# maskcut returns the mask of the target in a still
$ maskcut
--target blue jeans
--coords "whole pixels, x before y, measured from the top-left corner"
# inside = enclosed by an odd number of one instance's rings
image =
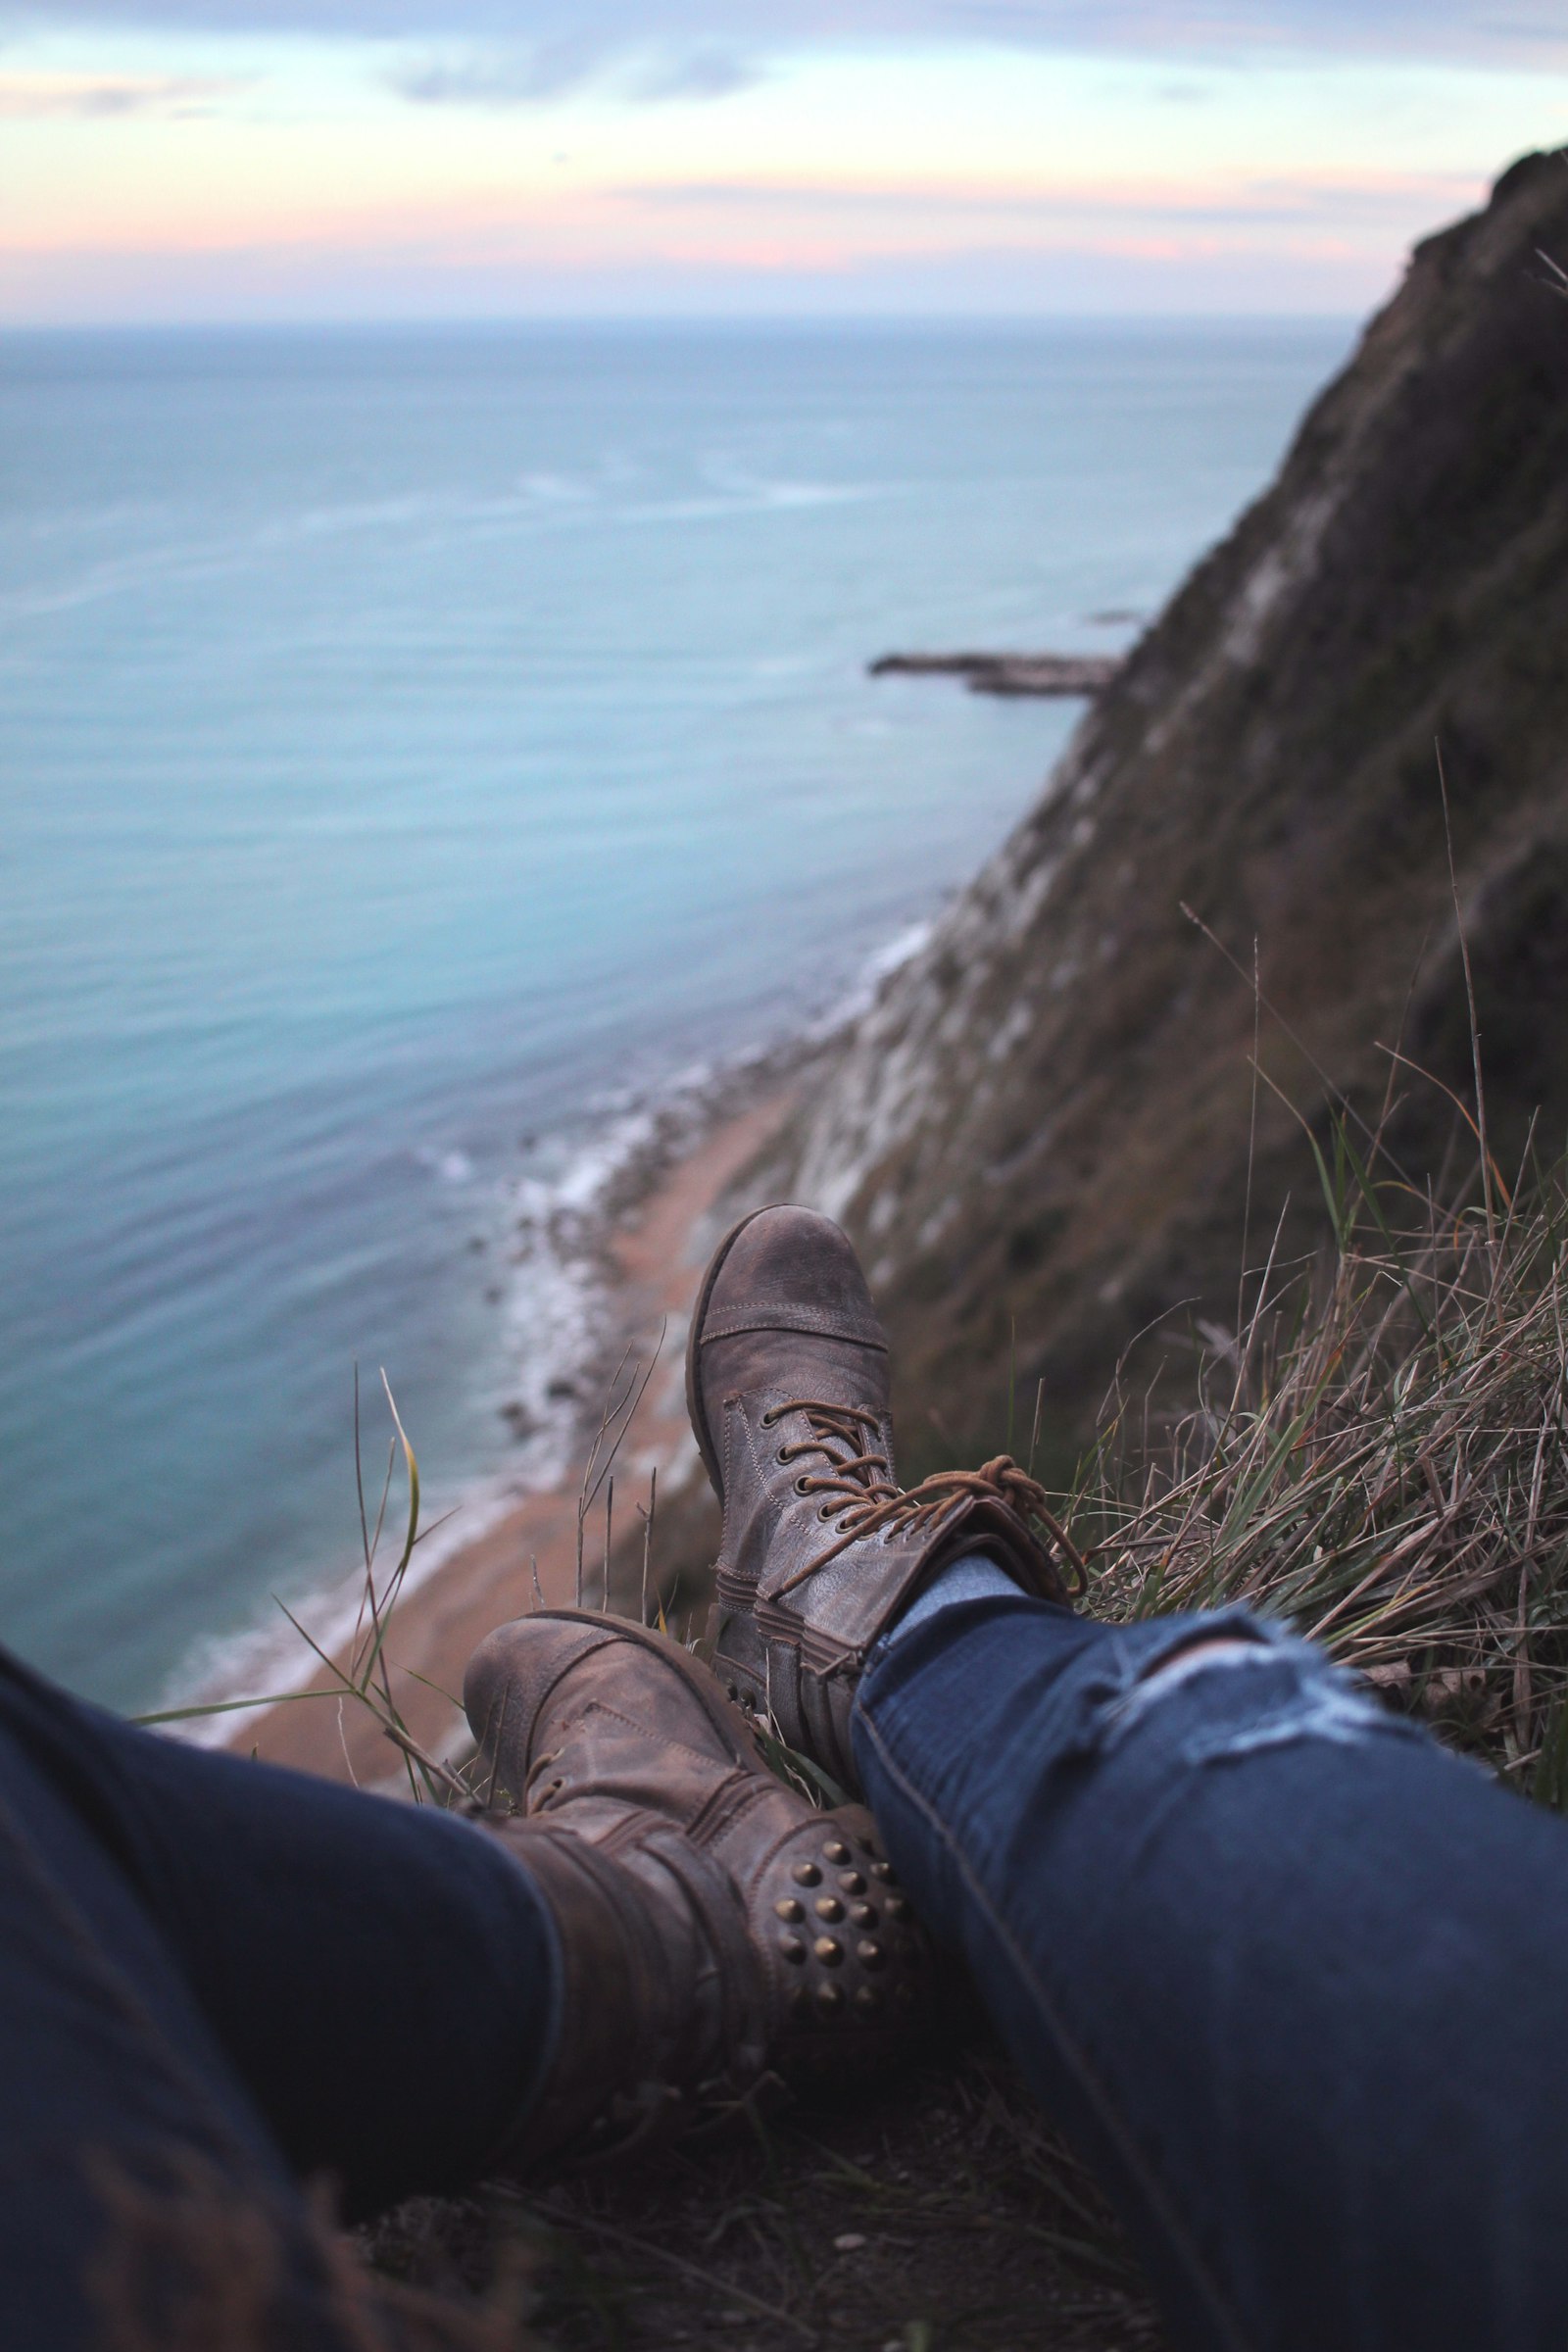
[[[1568,1832],[1375,1706],[1309,1650],[1237,1614],[1109,1629],[1013,1595],[950,1606],[883,1648],[862,1688],[856,1747],[884,1837],[928,1918],[949,1928],[1027,2078],[1121,2200],[1182,2341],[1250,2352],[1560,2352],[1568,2326]],[[342,2351],[341,2285],[295,2182],[329,2172],[352,2211],[478,2178],[526,2108],[552,2051],[560,1955],[545,1908],[504,1849],[465,1822],[153,1738],[57,1692],[0,1655],[0,2337],[9,2352],[86,2352],[125,2299],[219,2312],[210,2340]],[[268,2328],[232,2325],[243,2292],[259,2297]],[[1199,1660],[1194,1641],[1231,1635],[1249,1646]]]
[[[368,2339],[342,2317],[343,2278],[296,2182],[325,2173],[350,2212],[368,2212],[407,2192],[456,2187],[480,2176],[525,2109],[551,2049],[559,1962],[554,1928],[530,1883],[496,1840],[467,1823],[271,1767],[173,1744],[66,1696],[0,1653],[0,2340],[9,2352],[77,2352],[102,2345],[163,2342],[338,2352]]]
[[[1100,2172],[1138,2239],[1179,2343],[1233,2352],[1558,2352],[1568,2343],[1568,1829],[1390,1714],[1311,1648],[1238,1612],[1108,1628],[1015,1594],[956,1602],[884,1643],[861,1686],[855,1754],[887,1846],[927,1920],[946,1927],[1038,2098]],[[1199,1659],[1194,1642],[1230,1636],[1244,1646]]]

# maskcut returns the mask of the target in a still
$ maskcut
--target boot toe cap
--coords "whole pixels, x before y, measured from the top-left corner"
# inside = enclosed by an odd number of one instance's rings
[[[609,1629],[541,1613],[496,1627],[473,1653],[465,1676],[463,1700],[469,1727],[482,1751],[494,1758],[501,1784],[521,1790],[532,1729],[553,1690],[571,1667],[607,1642]]]
[[[876,1318],[866,1282],[853,1247],[841,1228],[825,1215],[799,1205],[777,1204],[755,1213],[737,1230],[716,1277],[709,1302],[711,1312],[724,1312],[742,1304],[789,1305],[862,1322]]]

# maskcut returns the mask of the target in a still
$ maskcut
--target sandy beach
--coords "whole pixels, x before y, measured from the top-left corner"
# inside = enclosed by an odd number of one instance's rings
[[[623,1445],[617,1476],[617,1531],[636,1524],[633,1499],[646,1495],[656,1466],[662,1492],[673,1500],[700,1471],[684,1409],[683,1353],[691,1304],[714,1234],[716,1208],[791,1107],[791,1092],[780,1089],[718,1122],[656,1183],[612,1237],[616,1307],[626,1342],[645,1362],[663,1324],[663,1348]],[[492,1627],[534,1606],[533,1560],[546,1605],[570,1605],[574,1599],[580,1458],[555,1489],[526,1495],[450,1553],[437,1570],[399,1601],[386,1646],[396,1702],[413,1736],[433,1755],[445,1752],[464,1733],[458,1699],[466,1658]],[[238,1750],[368,1787],[408,1785],[396,1752],[363,1705],[336,1696],[324,1668],[309,1674],[310,1651],[301,1643],[300,1698],[229,1717],[228,1743]],[[597,1599],[602,1578],[605,1522],[599,1508],[588,1544],[588,1592]]]

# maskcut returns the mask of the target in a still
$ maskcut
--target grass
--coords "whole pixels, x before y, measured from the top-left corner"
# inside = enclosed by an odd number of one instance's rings
[[[1136,1411],[1117,1395],[1100,1442],[1063,1507],[1092,1557],[1092,1609],[1113,1621],[1240,1602],[1285,1620],[1369,1678],[1391,1703],[1426,1715],[1446,1739],[1489,1761],[1509,1784],[1558,1807],[1568,1798],[1568,1362],[1564,1288],[1568,1197],[1561,1169],[1508,1188],[1495,1168],[1482,1200],[1440,1210],[1392,1170],[1375,1179],[1341,1118],[1317,1158],[1334,1243],[1318,1261],[1282,1272],[1266,1263],[1235,1334],[1207,1330],[1195,1405],[1158,1436],[1148,1400]]]
[[[665,2346],[727,2347],[729,2352],[800,2352],[811,2346],[883,2352],[1008,2352],[1048,2344],[1054,2352],[1156,2352],[1161,2334],[1134,2263],[1099,2191],[1019,2091],[1002,2055],[983,2044],[948,2050],[856,2099],[750,2117],[749,2127],[710,2145],[662,2151],[658,2165],[521,2190],[496,2185],[465,2201],[416,2201],[384,2218],[363,2242],[373,2271],[404,2287],[485,2300],[491,2278],[524,2284],[531,2332],[514,2340],[563,2352],[665,2352]]]
[[[401,1754],[414,1802],[467,1800],[471,1789],[446,1763],[430,1755],[410,1732],[394,1697],[387,1642],[398,1602],[417,1546],[445,1523],[443,1519],[420,1529],[421,1475],[384,1369],[379,1378],[392,1427],[385,1470],[372,1523],[367,1496],[358,1367],[354,1380],[354,1457],[362,1556],[359,1613],[343,1658],[330,1653],[275,1594],[276,1604],[322,1669],[326,1681],[310,1688],[164,1709],[132,1718],[143,1726],[162,1726],[225,1714],[329,1699],[364,1706]],[[383,1573],[377,1565],[399,1460],[405,1473],[406,1517],[403,1541],[393,1567]]]

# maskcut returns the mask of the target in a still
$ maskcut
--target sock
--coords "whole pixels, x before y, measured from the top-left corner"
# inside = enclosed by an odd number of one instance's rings
[[[945,1568],[889,1628],[883,1639],[888,1644],[897,1642],[906,1631],[945,1608],[958,1602],[994,1595],[1018,1594],[1022,1588],[992,1560],[977,1555],[957,1560]]]

